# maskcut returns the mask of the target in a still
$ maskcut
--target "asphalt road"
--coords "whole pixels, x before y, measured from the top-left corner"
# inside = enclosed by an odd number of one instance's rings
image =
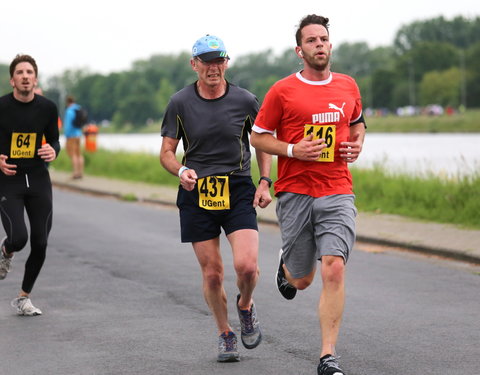
[[[299,292],[293,301],[283,300],[273,283],[280,238],[276,226],[261,226],[260,280],[254,295],[264,335],[264,342],[255,350],[240,349],[240,363],[222,364],[216,362],[216,330],[201,293],[201,275],[190,245],[179,243],[178,212],[173,208],[119,201],[109,198],[102,198],[55,189],[54,222],[46,262],[32,295],[32,302],[43,310],[44,315],[37,317],[18,317],[8,304],[18,291],[28,248],[16,256],[11,273],[0,284],[0,375],[15,375],[234,374],[316,374],[319,345],[319,332],[316,308],[320,287],[319,277],[307,291]],[[480,268],[460,263],[359,244],[348,264],[346,311],[337,350],[347,375],[480,374],[479,358],[480,352]],[[223,239],[227,290],[231,323],[238,331],[239,325],[235,309],[236,290],[230,252]]]

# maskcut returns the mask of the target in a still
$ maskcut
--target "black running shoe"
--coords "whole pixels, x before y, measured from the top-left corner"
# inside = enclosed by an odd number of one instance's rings
[[[284,250],[280,249],[279,256],[279,266],[277,271],[276,278],[277,287],[279,291],[285,299],[290,300],[294,298],[296,294],[297,290],[295,287],[288,283],[287,278],[286,280],[285,273],[283,267],[284,262],[282,256]]]
[[[345,375],[344,371],[340,368],[336,357],[332,355],[329,354],[324,356],[320,359],[320,362],[317,368],[317,374],[320,375]]]

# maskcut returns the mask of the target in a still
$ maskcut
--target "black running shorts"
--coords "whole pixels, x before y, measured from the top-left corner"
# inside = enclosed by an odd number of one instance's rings
[[[256,211],[253,206],[253,202],[256,189],[250,176],[239,176],[231,175],[229,178],[230,202],[230,209],[212,210],[199,207],[199,195],[197,186],[191,191],[187,191],[180,186],[177,197],[177,205],[180,211],[181,239],[182,242],[197,242],[209,240],[218,237],[221,233],[222,227],[226,235],[241,229],[251,229],[258,230]]]

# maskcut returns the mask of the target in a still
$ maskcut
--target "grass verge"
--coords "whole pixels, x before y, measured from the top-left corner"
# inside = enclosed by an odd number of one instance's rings
[[[480,174],[467,177],[459,177],[455,179],[446,179],[434,175],[424,176],[413,176],[405,174],[389,174],[379,166],[368,170],[351,168],[354,181],[354,189],[356,196],[356,205],[360,211],[400,215],[433,222],[457,224],[469,228],[480,229]],[[158,157],[144,153],[98,150],[96,153],[85,153],[85,174],[176,187],[178,186],[178,178],[165,171],[160,165]],[[51,165],[58,170],[71,171],[71,164],[66,153],[62,152],[57,160]],[[258,181],[259,175],[256,163],[252,163],[252,174],[254,182]],[[272,179],[276,178],[274,171]]]

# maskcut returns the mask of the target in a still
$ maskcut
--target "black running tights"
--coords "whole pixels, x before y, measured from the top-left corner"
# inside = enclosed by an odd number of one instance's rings
[[[30,224],[30,239],[31,251],[26,263],[24,276],[22,284],[22,290],[27,293],[31,292],[45,260],[48,236],[52,225],[52,187],[48,171],[47,169],[30,174],[20,173],[14,176],[6,176],[1,173],[0,180],[0,215],[7,237],[5,248],[8,253],[19,252],[26,246],[28,239],[28,233],[25,221],[25,210]]]

